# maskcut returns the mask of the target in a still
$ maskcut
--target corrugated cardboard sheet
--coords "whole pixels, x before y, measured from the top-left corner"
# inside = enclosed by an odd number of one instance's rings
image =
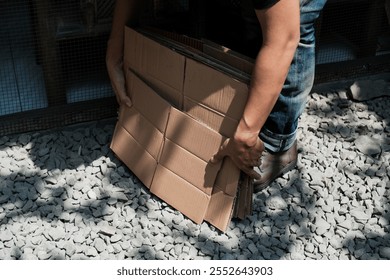
[[[125,36],[125,47],[124,64],[126,75],[127,91],[134,104],[131,108],[121,107],[119,119],[112,140],[111,147],[120,160],[124,162],[151,192],[181,212],[196,223],[207,221],[222,231],[226,230],[232,217],[245,218],[251,211],[252,196],[251,181],[227,158],[217,164],[212,164],[208,161],[217,151],[225,139],[233,134],[244,108],[248,92],[248,83],[241,79],[243,73],[239,68],[237,77],[231,74],[235,68],[222,63],[220,69],[217,60],[212,61],[195,49],[172,42],[166,39],[158,40],[152,36],[148,36],[128,27]]]

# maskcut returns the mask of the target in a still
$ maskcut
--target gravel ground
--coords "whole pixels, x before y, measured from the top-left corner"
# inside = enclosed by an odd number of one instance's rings
[[[342,85],[331,85],[316,89],[310,98],[299,127],[299,167],[278,179],[267,189],[254,196],[254,214],[244,221],[234,220],[225,234],[206,223],[196,225],[147,191],[128,169],[119,162],[109,149],[109,143],[114,127],[115,120],[91,123],[55,130],[0,137],[0,259],[247,259],[390,259],[390,181],[390,98],[384,97],[364,102],[353,102]]]

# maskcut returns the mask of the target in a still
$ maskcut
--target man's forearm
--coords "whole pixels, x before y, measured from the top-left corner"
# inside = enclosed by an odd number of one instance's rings
[[[124,29],[125,25],[129,22],[136,22],[139,16],[140,8],[142,4],[140,0],[117,0],[115,6],[110,37],[110,39],[123,39]]]
[[[106,65],[113,89],[116,95],[117,100],[120,105],[124,104],[130,107],[132,104],[130,99],[127,95],[125,85],[125,80],[123,68],[124,42],[125,27],[127,23],[135,22],[139,16],[140,11],[140,7],[144,1],[140,0],[117,0],[114,12],[110,37],[108,41],[106,55]]]
[[[295,48],[291,47],[284,49],[276,49],[265,45],[260,52],[255,63],[249,95],[246,107],[243,116],[243,120],[248,127],[249,130],[258,133],[261,129],[272,110],[282,89],[285,80],[292,60]]]
[[[264,42],[256,60],[252,76],[252,81],[246,106],[244,112],[237,129],[237,136],[245,141],[245,137],[249,137],[254,141],[272,110],[282,89],[285,80],[299,40],[299,1],[293,1],[285,0],[279,2],[274,6],[266,10],[256,11],[263,31]]]
[[[109,69],[113,69],[117,65],[119,65],[122,61],[124,49],[124,30],[127,23],[136,22],[139,16],[141,6],[143,1],[139,0],[117,0],[114,12],[110,37],[108,41],[108,49],[106,55],[106,59],[107,65]]]

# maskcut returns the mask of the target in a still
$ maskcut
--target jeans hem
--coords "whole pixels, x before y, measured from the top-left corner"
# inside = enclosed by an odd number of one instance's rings
[[[287,135],[276,134],[268,130],[263,128],[263,129],[260,134],[260,138],[264,143],[265,149],[269,150],[268,151],[276,153],[277,152],[281,152],[286,151],[292,147],[296,139],[297,130],[292,133]]]

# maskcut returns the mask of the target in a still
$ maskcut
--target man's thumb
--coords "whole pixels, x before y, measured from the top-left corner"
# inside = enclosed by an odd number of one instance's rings
[[[229,139],[226,139],[222,145],[220,147],[218,151],[210,160],[211,163],[215,164],[219,162],[227,155],[226,152],[226,146],[228,145],[229,141]]]
[[[129,108],[132,107],[133,104],[132,103],[131,99],[127,97],[125,100],[125,103]]]
[[[120,100],[121,104],[125,105],[130,108],[132,107],[132,102],[130,98],[123,92],[121,92],[120,95]]]

